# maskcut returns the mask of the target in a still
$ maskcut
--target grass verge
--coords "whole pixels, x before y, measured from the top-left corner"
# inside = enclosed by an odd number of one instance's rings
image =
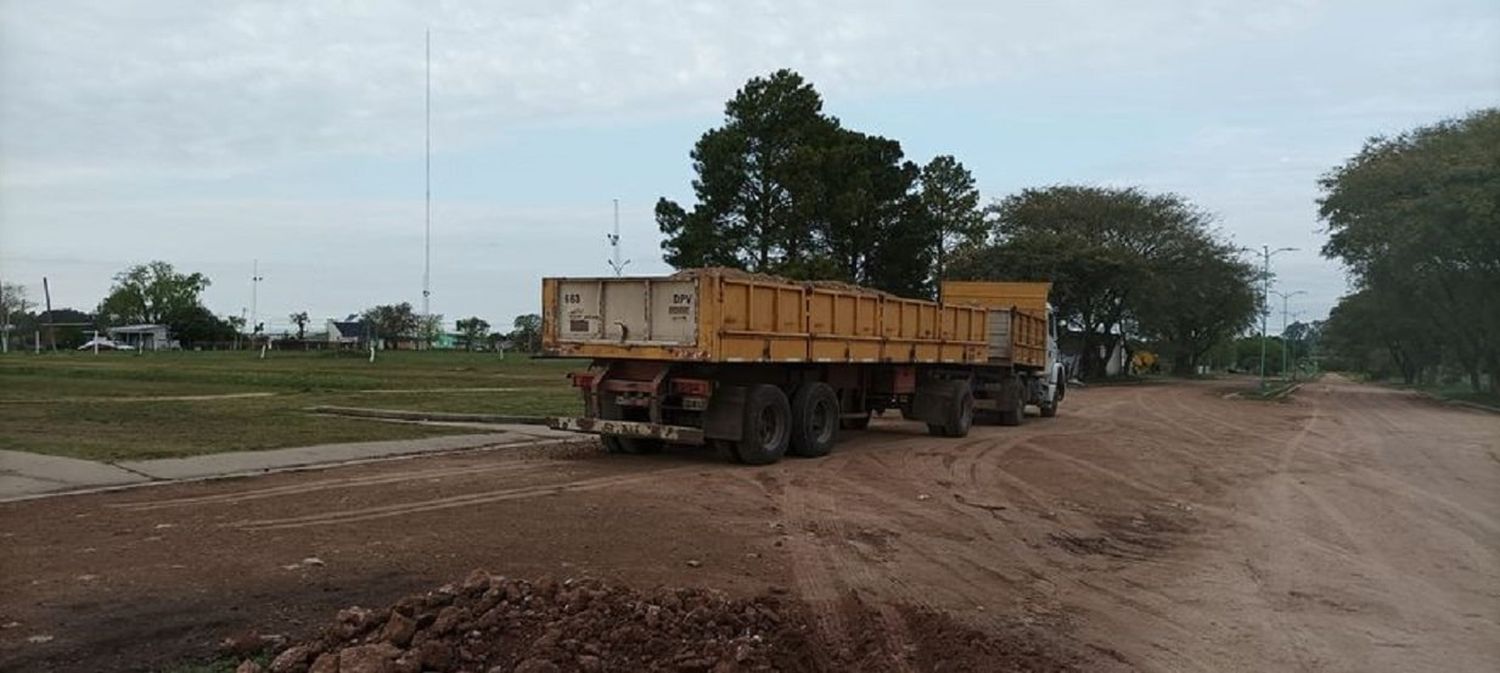
[[[272,353],[263,361],[250,352],[180,352],[140,354],[106,353],[13,354],[0,358],[0,448],[98,460],[146,459],[342,442],[400,439],[475,432],[471,429],[387,423],[307,414],[307,406],[330,405],[512,415],[548,415],[576,413],[579,399],[563,375],[584,365],[580,362],[453,352],[387,352],[371,364],[365,355],[336,353]]]

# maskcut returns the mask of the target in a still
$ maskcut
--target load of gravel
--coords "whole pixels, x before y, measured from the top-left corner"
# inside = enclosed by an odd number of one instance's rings
[[[421,672],[528,673],[624,671],[657,671],[723,673],[812,670],[805,621],[775,596],[741,600],[703,589],[664,589],[647,594],[594,579],[524,581],[475,571],[463,582],[405,598],[386,611],[352,607],[342,610],[320,637],[282,650],[270,664],[269,673],[417,673]]]

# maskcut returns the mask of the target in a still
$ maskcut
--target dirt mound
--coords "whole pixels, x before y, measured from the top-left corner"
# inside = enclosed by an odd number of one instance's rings
[[[474,571],[465,581],[403,599],[387,610],[346,607],[318,638],[283,649],[270,664],[269,673],[417,673],[421,671],[493,673],[543,673],[623,671],[660,671],[716,673],[915,670],[932,671],[1073,670],[1070,666],[990,637],[931,613],[910,616],[904,638],[877,638],[879,618],[855,601],[844,606],[868,613],[855,619],[869,627],[864,637],[829,648],[816,641],[803,605],[775,595],[735,600],[712,590],[663,588],[647,594],[594,579],[524,581]]]
[[[569,671],[698,671],[719,673],[771,670],[813,670],[797,658],[807,651],[802,620],[785,616],[789,612],[776,596],[737,601],[715,592],[689,589],[661,590],[647,595],[592,579],[523,581],[475,571],[465,581],[401,600],[390,609],[378,611],[355,607],[344,609],[318,639],[287,648],[275,658],[270,668],[273,673],[399,673],[423,671],[454,671],[539,673]]]

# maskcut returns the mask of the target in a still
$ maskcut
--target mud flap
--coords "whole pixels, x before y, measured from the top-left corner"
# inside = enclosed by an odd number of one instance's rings
[[[706,438],[738,441],[742,436],[743,414],[747,389],[742,386],[719,386],[714,391],[707,408],[702,415],[703,423],[703,433]]]
[[[943,424],[947,418],[947,411],[952,405],[957,403],[950,393],[952,389],[940,382],[935,382],[920,385],[913,396],[909,414],[903,412],[903,416],[909,420],[917,420],[932,424]]]

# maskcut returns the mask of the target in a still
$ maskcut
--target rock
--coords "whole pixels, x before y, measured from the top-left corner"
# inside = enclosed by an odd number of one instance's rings
[[[686,565],[690,567],[696,568],[702,566],[702,561],[694,559],[690,559],[686,561]]]
[[[305,645],[296,645],[289,648],[273,659],[269,669],[269,673],[300,673],[305,670],[313,654],[311,648]]]
[[[344,648],[338,653],[338,673],[394,673],[394,662],[403,652],[389,643],[377,643]]]
[[[430,627],[430,629],[434,634],[445,635],[454,631],[458,624],[464,617],[464,611],[460,608],[456,606],[449,606],[442,609],[438,614],[436,619]]]
[[[317,567],[325,566],[325,562],[316,556],[305,557],[301,562],[301,565]]]
[[[454,648],[451,644],[438,640],[426,640],[417,648],[422,669],[444,671],[451,666],[454,656]]]
[[[314,661],[312,665],[307,671],[307,673],[339,673],[340,663],[338,653],[325,653],[317,657]]]
[[[560,670],[557,665],[546,659],[534,658],[530,658],[521,662],[513,669],[513,673],[558,673]]]
[[[55,639],[53,635],[40,634],[31,636],[26,639],[28,643],[39,644],[50,642]]]
[[[392,610],[381,634],[380,639],[399,647],[405,648],[410,645],[413,636],[416,630],[416,621],[396,610]]]
[[[916,497],[920,501],[925,501],[930,499],[932,497],[928,494],[920,494]]]
[[[369,628],[373,614],[371,610],[357,606],[353,606],[339,611],[336,616],[335,633],[342,639],[346,640],[362,633]]]
[[[264,673],[264,668],[258,663],[252,660],[246,659],[237,666],[234,673]]]
[[[461,585],[463,592],[470,594],[477,594],[482,592],[489,588],[490,582],[490,574],[482,570],[476,569],[471,572]]]

